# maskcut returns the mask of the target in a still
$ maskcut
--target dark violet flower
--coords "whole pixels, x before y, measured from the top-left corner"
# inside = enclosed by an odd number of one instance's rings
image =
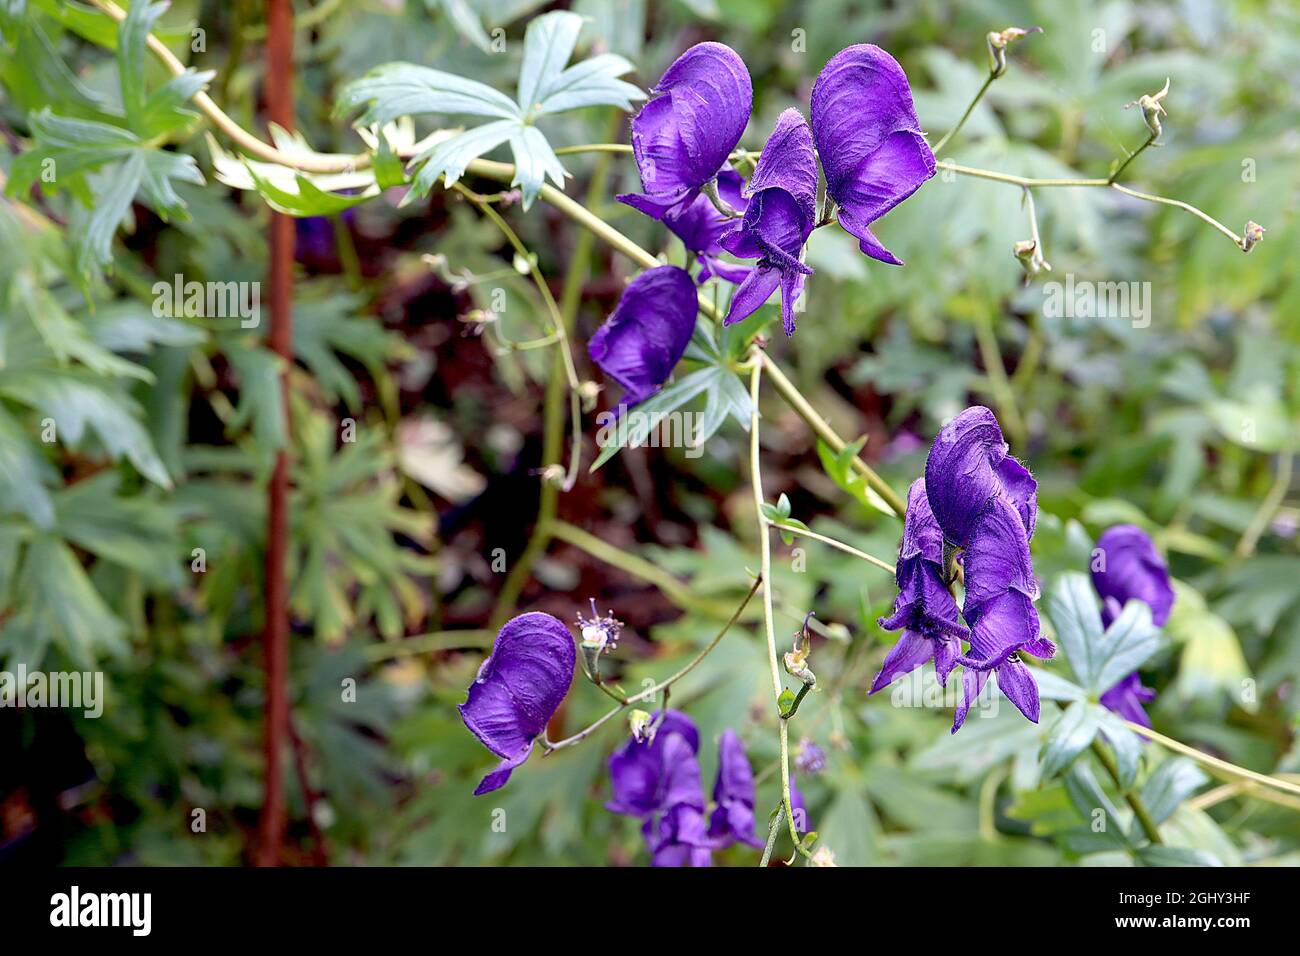
[[[810,738],[802,738],[797,746],[795,757],[795,765],[798,772],[814,775],[820,773],[825,769],[826,763],[825,751]]]
[[[957,660],[964,665],[963,697],[956,710],[953,732],[961,727],[975,698],[982,690],[990,672],[997,672],[1000,691],[1030,720],[1036,723],[1041,709],[1037,685],[1028,668],[1017,655],[1022,650],[1042,659],[1054,656],[1056,647],[1039,633],[1039,618],[1033,601],[1040,595],[1031,562],[1027,533],[1020,513],[1009,499],[996,495],[986,503],[962,558],[966,589],[963,615],[970,629],[969,651]]]
[[[747,69],[737,53],[721,43],[707,42],[692,46],[670,66],[652,91],[653,97],[631,122],[632,145],[644,193],[619,195],[619,200],[658,220],[675,207],[691,205],[703,186],[720,173],[746,128],[752,105],[752,85]]]
[[[811,98],[812,127],[831,199],[838,205],[838,222],[859,240],[861,252],[887,264],[903,264],[879,242],[868,226],[912,194],[935,173],[935,158],[919,127],[907,78],[899,64],[885,51],[871,44],[856,44],[841,51],[827,63],[814,85]]]
[[[1142,705],[1153,701],[1156,695],[1154,690],[1146,687],[1141,683],[1139,674],[1135,671],[1123,678],[1100,696],[1100,703],[1108,709],[1118,714],[1125,719],[1151,728],[1151,722]]]
[[[807,833],[812,831],[805,799],[797,786],[795,777],[791,774],[790,785],[790,795],[791,811],[796,827],[800,833]]]
[[[576,657],[572,636],[566,626],[552,615],[534,612],[517,616],[505,624],[497,636],[491,655],[483,662],[463,704],[458,707],[464,723],[488,749],[503,759],[496,769],[484,777],[474,792],[476,796],[499,789],[531,752],[535,738],[540,735],[566,695],[572,679]]]
[[[621,403],[634,406],[659,391],[686,350],[694,331],[698,304],[695,284],[688,273],[676,266],[660,266],[642,273],[628,285],[613,313],[590,339],[588,349],[593,361],[625,390]]]
[[[1021,517],[1028,539],[1033,536],[1037,511],[1036,482],[1026,468],[1008,453],[1008,448],[993,412],[983,406],[973,406],[963,411],[943,427],[932,446],[925,467],[926,491],[934,516],[948,541],[958,547],[968,547],[976,524],[981,518],[989,501],[995,497],[1006,499]]]
[[[959,621],[959,611],[945,580],[943,533],[935,519],[927,499],[925,480],[919,478],[910,486],[896,570],[896,579],[899,589],[892,616],[879,619],[879,625],[886,630],[903,629],[903,634],[887,656],[869,691],[874,694],[897,678],[933,659],[941,685],[945,683],[961,651],[961,641],[970,637]]]
[[[738,841],[757,847],[765,845],[756,835],[754,814],[755,790],[753,775],[742,741],[733,729],[726,729],[719,740],[719,761],[713,796],[716,806],[710,819],[709,834],[716,842],[719,849]]]
[[[1098,539],[1096,553],[1102,560],[1095,561],[1092,576],[1094,586],[1104,603],[1102,614],[1104,623],[1108,627],[1129,600],[1143,601],[1151,608],[1153,624],[1163,626],[1167,621],[1174,603],[1175,596],[1167,566],[1151,539],[1142,529],[1130,524],[1109,527]]]
[[[734,292],[725,324],[733,324],[750,316],[780,287],[783,323],[786,334],[792,336],[795,326],[793,306],[802,289],[804,277],[814,271],[801,261],[803,247],[816,224],[816,194],[818,174],[811,133],[803,115],[791,108],[782,113],[771,136],[765,144],[754,174],[744,192],[749,202],[744,215],[719,241],[722,247],[741,259],[759,259],[757,266]]]
[[[663,218],[664,224],[681,239],[685,247],[699,258],[702,268],[697,280],[702,283],[715,276],[739,285],[751,273],[751,267],[727,262],[718,257],[723,250],[718,239],[734,225],[734,220],[722,214],[707,196],[700,194],[689,205],[676,207],[666,212]],[[748,206],[743,191],[746,181],[728,165],[721,170],[717,177],[718,194],[720,199],[742,214]]]
[[[1150,607],[1154,625],[1164,626],[1176,601],[1167,566],[1149,536],[1137,526],[1125,524],[1110,527],[1099,537],[1096,553],[1101,560],[1094,560],[1092,575],[1094,586],[1103,600],[1102,618],[1108,628],[1129,600],[1142,601]],[[1127,719],[1149,727],[1150,721],[1142,705],[1155,699],[1154,691],[1143,686],[1137,672],[1132,672],[1101,695],[1100,703]]]
[[[608,760],[613,798],[605,805],[610,811],[643,819],[642,829],[654,866],[708,866],[711,860],[710,853],[716,842],[708,834],[708,823],[704,816],[705,802],[697,757],[699,738],[697,727],[684,713],[670,710],[663,713],[652,739],[643,742],[630,737]]]

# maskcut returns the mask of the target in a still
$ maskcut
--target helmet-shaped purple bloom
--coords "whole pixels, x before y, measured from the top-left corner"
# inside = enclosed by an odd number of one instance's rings
[[[671,65],[651,92],[655,94],[632,121],[631,134],[634,155],[642,181],[643,193],[619,195],[619,200],[658,220],[674,207],[689,205],[699,194],[700,188],[719,174],[744,133],[752,107],[752,84],[745,64],[734,50],[714,41],[693,45]]]
[[[712,796],[716,805],[710,820],[709,835],[720,849],[737,841],[761,848],[764,842],[756,836],[754,811],[755,788],[752,770],[742,741],[734,730],[726,729],[719,740],[718,769]]]
[[[800,294],[805,276],[814,272],[801,261],[803,247],[816,224],[816,194],[818,174],[811,132],[800,111],[790,108],[781,114],[745,191],[748,202],[743,218],[719,240],[723,248],[740,258],[759,259],[757,266],[734,293],[724,325],[734,324],[752,315],[778,288],[781,292],[783,326],[787,336],[795,333],[794,303]]]
[[[903,634],[887,656],[869,691],[873,694],[888,685],[897,677],[910,672],[933,659],[940,683],[944,685],[961,651],[961,640],[970,638],[966,628],[960,625],[958,607],[945,581],[943,533],[935,519],[928,501],[924,479],[917,478],[910,487],[896,569],[896,579],[899,590],[892,615],[880,618],[878,623],[885,630],[903,630]]]
[[[652,740],[640,741],[630,738],[608,758],[613,798],[605,804],[609,811],[643,819],[643,832],[655,866],[708,866],[714,841],[708,836],[708,825],[704,815],[705,803],[697,757],[699,742],[698,730],[688,716],[670,709],[662,714]]]
[[[473,793],[478,795],[497,790],[507,782],[513,770],[525,761],[533,748],[534,739],[541,734],[564,698],[572,681],[576,656],[573,639],[566,625],[549,614],[534,612],[520,615],[507,622],[498,634],[491,655],[484,661],[468,691],[468,700],[457,707],[465,724],[489,750],[503,759],[496,769],[484,777]]]
[[[1120,613],[1129,600],[1143,601],[1151,608],[1153,624],[1163,626],[1169,618],[1175,598],[1167,566],[1151,539],[1142,529],[1129,523],[1107,528],[1098,539],[1097,552],[1103,560],[1094,563],[1092,573],[1093,585],[1103,600],[1102,615],[1103,624],[1108,627]],[[1150,727],[1150,720],[1141,704],[1155,700],[1155,692],[1144,686],[1135,670],[1101,695],[1100,702],[1109,709],[1132,721]]]
[[[1036,482],[1026,468],[1008,453],[1008,448],[993,412],[984,406],[973,406],[966,409],[944,426],[933,443],[925,468],[927,495],[935,517],[948,541],[960,547],[967,547],[989,501],[995,497],[1006,499],[1021,517],[1027,539],[1033,535],[1037,513]]]
[[[734,220],[722,214],[707,196],[700,194],[688,205],[675,207],[664,214],[662,222],[680,238],[686,249],[698,257],[702,267],[697,280],[702,283],[715,276],[739,285],[751,273],[751,267],[727,262],[719,258],[722,248],[718,241],[734,224]],[[745,180],[728,164],[717,175],[717,189],[719,198],[741,214],[748,206],[744,192]]]
[[[588,349],[591,359],[611,378],[624,388],[622,404],[635,405],[659,391],[686,350],[694,331],[698,306],[696,287],[689,274],[676,266],[661,266],[643,272],[628,285],[613,313],[590,339]]]
[[[885,51],[871,44],[856,44],[841,51],[827,63],[814,85],[811,98],[812,128],[831,198],[838,204],[838,222],[859,240],[861,252],[887,264],[902,264],[874,235],[868,226],[912,194],[935,173],[935,158],[919,127],[908,80],[900,65]]]

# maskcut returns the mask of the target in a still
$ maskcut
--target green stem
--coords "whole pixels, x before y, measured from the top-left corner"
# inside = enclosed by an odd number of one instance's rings
[[[991,71],[955,126],[946,133],[933,148],[933,153],[936,157],[956,133],[960,131],[997,76]]]
[[[1126,721],[1126,725],[1132,730],[1151,740],[1160,744],[1166,748],[1195,760],[1221,776],[1250,781],[1276,790],[1300,796],[1300,784],[1247,769],[1210,755],[1188,745],[1132,721]]]
[[[764,501],[761,476],[759,402],[760,384],[765,364],[758,359],[762,353],[755,349],[750,380],[751,416],[750,439],[750,468],[752,493],[760,540],[761,578],[764,582],[763,591],[763,618],[775,702],[784,691],[775,637],[771,581],[771,561],[770,532],[762,512]],[[792,841],[797,850],[807,857],[811,854],[803,845],[794,820],[791,802],[789,759],[788,721],[778,718],[782,791],[781,796],[782,807]]]
[[[810,530],[779,524],[764,517],[764,522],[770,527],[775,527],[781,532],[809,538],[825,544],[858,558],[892,574],[896,573],[895,566],[858,549],[846,543]]]
[[[577,744],[605,723],[635,703],[650,699],[662,692],[666,693],[672,686],[690,673],[710,654],[739,619],[765,579],[758,577],[743,600],[710,643],[685,665],[666,679],[647,689],[623,699],[618,699],[618,705],[578,733],[556,742],[542,741],[544,755]]]
[[[1279,453],[1275,478],[1260,506],[1253,516],[1238,543],[1235,552],[1238,557],[1247,557],[1253,554],[1260,538],[1284,500],[1291,483],[1295,452],[1293,447],[1287,445]]]
[[[771,818],[769,828],[769,832],[764,851],[759,864],[759,868],[768,868],[774,848],[782,817],[781,813],[774,813]]]
[[[1152,844],[1159,844],[1163,843],[1159,830],[1139,794],[1122,785],[1118,768],[1114,758],[1098,738],[1093,738],[1091,748],[1133,811],[1147,837]]]
[[[1026,427],[1017,407],[1014,393],[1007,375],[990,316],[986,313],[980,315],[975,322],[976,338],[992,393],[999,410],[999,419],[1010,434],[1015,445],[1023,445],[1026,439]]]
[[[1141,146],[1130,154],[1124,161],[1111,175],[1108,179],[1108,185],[1114,185],[1120,176],[1137,157],[1155,142],[1157,134],[1153,132]]]

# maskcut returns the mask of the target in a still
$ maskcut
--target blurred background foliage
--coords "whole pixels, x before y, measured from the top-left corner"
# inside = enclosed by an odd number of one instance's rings
[[[1185,212],[1090,188],[1035,192],[1049,274],[1027,284],[1010,248],[1029,231],[1018,188],[941,174],[879,224],[879,235],[908,265],[893,270],[861,257],[845,233],[819,229],[808,252],[816,272],[795,339],[772,336],[771,353],[842,435],[867,437],[864,455],[901,491],[921,472],[928,442],[945,419],[974,401],[991,405],[1039,480],[1043,514],[1033,550],[1046,593],[1061,572],[1087,570],[1092,539],[1112,522],[1141,524],[1167,554],[1181,594],[1161,652],[1142,669],[1157,730],[1249,768],[1300,774],[1300,514],[1290,468],[1300,433],[1300,233],[1294,219],[1300,189],[1300,9],[1282,0],[1132,2],[660,0],[547,4],[522,0],[324,0],[297,4],[298,130],[319,151],[357,151],[361,142],[332,112],[339,88],[379,63],[407,59],[513,91],[524,28],[534,13],[565,6],[589,17],[580,46],[628,56],[643,89],[690,43],[717,38],[742,54],[754,80],[753,149],[786,106],[803,105],[822,63],[849,42],[878,42],[904,65],[932,142],[954,123],[985,76],[987,31],[1038,24],[945,155],[961,164],[1038,177],[1101,176],[1147,133],[1128,103],[1172,80],[1162,148],[1145,151],[1124,177],[1136,188],[1190,201],[1238,231],[1249,217],[1269,230],[1250,256]],[[151,307],[155,280],[259,281],[265,275],[267,207],[254,195],[217,184],[198,117],[173,108],[139,137],[143,191],[98,218],[121,176],[88,175],[78,190],[20,189],[0,206],[0,665],[106,671],[106,715],[0,709],[0,858],[85,863],[240,863],[260,804],[262,565],[266,475],[284,437],[275,358],[239,321],[161,317]],[[635,822],[603,811],[612,725],[580,746],[528,764],[492,797],[469,796],[491,758],[455,713],[493,635],[486,630],[507,566],[522,553],[536,509],[546,353],[500,352],[461,318],[491,309],[503,337],[526,339],[548,324],[539,299],[496,229],[448,191],[400,206],[401,187],[335,216],[299,219],[293,392],[292,692],[299,765],[290,782],[293,851],[304,861],[536,865],[646,862]],[[818,612],[816,670],[827,689],[806,701],[791,731],[826,750],[825,769],[798,777],[815,828],[841,864],[1119,864],[1129,857],[1090,831],[1077,782],[1039,780],[1042,733],[1005,706],[949,738],[950,705],[900,706],[896,694],[863,695],[892,638],[874,624],[895,593],[885,573],[806,541],[774,553],[778,625],[792,635],[807,609]],[[628,623],[610,667],[625,687],[668,674],[711,638],[745,590],[758,558],[742,431],[728,423],[697,459],[673,449],[627,449],[560,499],[559,517],[689,583],[687,601],[560,540],[537,563],[518,605],[572,620],[591,596]],[[58,139],[50,115],[133,129],[129,107],[140,75],[156,90],[169,78],[152,58],[124,75],[111,21],[80,3],[12,0],[0,5],[0,169],[13,181],[32,142]],[[1147,783],[1174,793],[1166,836],[1226,863],[1300,863],[1300,813],[1217,786],[1150,745]],[[759,809],[777,802],[775,730],[762,639],[752,614],[672,694],[711,741],[727,726],[742,733],[759,777]],[[764,490],[812,527],[886,558],[896,550],[898,525],[841,488],[800,420],[764,399]],[[189,66],[217,72],[209,92],[244,127],[262,133],[262,4],[176,0],[154,28],[178,52],[204,30]],[[1151,323],[1046,315],[1043,280],[1149,282]],[[636,185],[628,157],[564,156],[578,198],[601,162],[611,177],[594,210],[648,249],[682,259],[661,228],[611,199]],[[580,232],[541,204],[505,212],[558,292]],[[575,332],[579,367],[590,376],[584,345],[636,269],[596,246]],[[627,140],[626,116],[600,107],[548,118],[553,145]],[[577,681],[552,737],[603,713],[606,698]],[[206,810],[207,832],[191,832],[193,809]],[[706,783],[717,748],[701,752]],[[753,862],[737,847],[722,862]]]

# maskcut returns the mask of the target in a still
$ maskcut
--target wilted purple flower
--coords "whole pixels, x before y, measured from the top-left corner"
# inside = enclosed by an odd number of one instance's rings
[[[1137,526],[1124,524],[1113,526],[1102,533],[1096,546],[1103,562],[1093,565],[1092,578],[1095,588],[1103,600],[1102,617],[1104,626],[1109,627],[1129,600],[1143,601],[1151,608],[1153,624],[1163,627],[1171,613],[1175,597],[1167,566],[1149,536]],[[1127,719],[1146,726],[1152,726],[1141,704],[1155,700],[1155,692],[1143,685],[1136,671],[1123,678],[1101,696],[1100,703]]]
[[[674,207],[663,215],[663,223],[681,239],[685,247],[699,258],[702,266],[698,281],[702,283],[715,275],[738,285],[751,273],[751,267],[727,262],[718,257],[723,250],[719,243],[719,238],[734,225],[733,219],[722,214],[707,196],[700,194],[689,205]],[[742,215],[747,207],[747,200],[743,194],[745,183],[742,177],[728,165],[721,170],[717,177],[718,197]]]
[[[810,738],[802,738],[797,746],[795,757],[795,767],[800,772],[815,775],[823,771],[826,765],[826,758],[825,751]]]
[[[622,404],[635,405],[659,391],[686,350],[694,331],[698,304],[696,288],[689,274],[676,266],[660,266],[642,273],[628,285],[613,313],[590,339],[588,349],[591,358],[606,374],[624,388]]]
[[[690,48],[671,65],[651,92],[655,95],[632,121],[632,146],[645,193],[620,195],[617,199],[659,220],[674,207],[691,205],[703,185],[719,174],[746,128],[752,105],[752,85],[747,69],[737,53],[723,44],[705,41]]]
[[[718,849],[737,841],[761,848],[764,843],[756,836],[754,815],[755,789],[753,775],[742,741],[733,729],[726,729],[719,740],[719,761],[713,796],[716,806],[710,819],[709,836],[716,841]]]
[[[944,570],[944,536],[933,515],[927,497],[925,480],[918,478],[910,486],[896,570],[898,591],[892,616],[880,618],[878,624],[885,630],[903,629],[903,634],[887,656],[869,691],[875,693],[896,679],[933,659],[941,685],[945,684],[961,650],[961,641],[970,637],[960,622],[957,605],[947,585]]]
[[[733,324],[750,316],[780,287],[783,323],[786,334],[792,336],[795,326],[793,306],[802,289],[804,277],[813,271],[800,260],[803,247],[816,224],[816,193],[818,174],[812,137],[806,121],[797,109],[783,111],[771,136],[765,144],[755,172],[744,192],[749,201],[743,217],[719,241],[723,248],[740,258],[760,260],[755,268],[734,293],[724,324]]]
[[[1129,600],[1143,601],[1151,608],[1153,624],[1163,626],[1167,621],[1174,603],[1175,596],[1167,566],[1150,537],[1139,527],[1128,523],[1109,527],[1098,539],[1097,548],[1103,562],[1094,565],[1092,576],[1094,586],[1104,602],[1102,614],[1104,624],[1108,627]]]
[[[856,44],[841,51],[827,63],[814,85],[811,98],[812,127],[830,195],[839,207],[838,220],[847,231],[859,239],[861,252],[883,262],[901,265],[901,261],[880,243],[868,226],[912,194],[935,173],[935,158],[919,127],[907,78],[899,64],[885,51],[871,44]]]
[[[1000,691],[1030,720],[1037,723],[1040,710],[1038,688],[1029,669],[1017,655],[1022,650],[1042,659],[1055,656],[1055,644],[1039,635],[1039,618],[1033,601],[1040,595],[1030,556],[1028,539],[1022,517],[1010,500],[997,496],[988,501],[973,531],[963,559],[966,594],[962,613],[970,629],[969,650],[957,660],[964,665],[963,698],[956,709],[953,732],[962,726],[971,704],[982,690],[990,672],[997,672]]]
[[[474,792],[475,796],[498,789],[506,783],[513,770],[528,758],[536,737],[541,734],[564,698],[572,680],[576,656],[572,635],[561,621],[549,614],[534,612],[520,615],[507,622],[498,634],[491,654],[483,663],[469,688],[467,701],[458,707],[464,723],[490,751],[503,759],[496,769],[484,777]]]
[[[704,813],[705,803],[697,757],[699,738],[697,727],[684,713],[670,710],[663,713],[652,740],[641,742],[633,738],[626,741],[608,760],[613,797],[605,806],[611,811],[644,819],[642,830],[655,866],[709,866],[711,850],[715,842],[709,835]]]
[[[960,547],[968,547],[975,527],[990,500],[998,496],[1007,500],[1020,516],[1028,539],[1033,535],[1037,513],[1036,482],[1026,468],[1008,453],[1008,448],[993,412],[982,406],[973,406],[966,409],[944,426],[933,443],[925,468],[927,494],[934,516],[948,541]]]

